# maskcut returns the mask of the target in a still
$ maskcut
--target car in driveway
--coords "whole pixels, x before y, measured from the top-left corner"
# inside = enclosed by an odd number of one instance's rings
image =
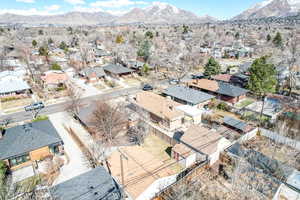
[[[43,109],[45,107],[43,103],[44,102],[38,102],[34,103],[25,107],[25,111],[30,111],[34,110]]]
[[[153,87],[151,85],[147,84],[145,84],[142,89],[144,91],[149,91],[153,90]]]

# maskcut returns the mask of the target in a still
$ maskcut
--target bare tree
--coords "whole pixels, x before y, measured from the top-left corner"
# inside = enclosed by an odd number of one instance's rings
[[[94,112],[91,120],[96,132],[95,133],[95,137],[101,141],[110,145],[113,145],[113,142],[116,136],[127,128],[127,124],[128,122],[125,115],[124,106],[120,104],[113,104],[106,101],[100,101],[96,103],[96,108]]]
[[[68,84],[67,87],[67,94],[70,99],[70,103],[68,104],[67,109],[72,115],[77,115],[79,111],[79,107],[81,102],[82,95],[81,91],[73,86],[74,85]]]

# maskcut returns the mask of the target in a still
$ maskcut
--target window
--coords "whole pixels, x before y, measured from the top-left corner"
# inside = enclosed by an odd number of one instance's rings
[[[30,160],[29,154],[25,154],[25,155],[20,156],[10,159],[9,160],[10,165],[13,166],[19,165],[26,162]]]
[[[50,152],[54,154],[60,153],[59,152],[59,145],[55,146],[51,146],[50,148]]]

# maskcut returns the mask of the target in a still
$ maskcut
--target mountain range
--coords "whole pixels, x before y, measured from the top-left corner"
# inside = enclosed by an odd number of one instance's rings
[[[0,15],[0,23],[19,23],[36,25],[41,24],[73,25],[86,25],[109,24],[125,24],[136,23],[159,24],[167,24],[200,23],[215,22],[219,20],[208,15],[204,16],[198,16],[191,12],[176,7],[166,3],[158,3],[146,8],[135,8],[121,16],[116,16],[106,12],[97,12],[93,13],[87,12],[71,12],[59,15],[39,16],[36,15],[26,16],[11,14],[6,14]],[[244,20],[261,18],[272,17],[283,17],[295,15],[300,12],[300,0],[265,0],[260,3],[258,3],[231,19],[234,20]]]
[[[83,12],[71,12],[64,14],[59,15],[43,16],[31,15],[33,16],[24,16],[12,14],[6,14],[0,15],[0,23],[13,23],[36,24],[49,24],[72,25],[79,25],[114,24],[144,23],[159,24],[166,24],[189,23],[204,23],[209,22],[216,21],[216,19],[212,17],[208,16],[204,16],[200,17],[191,12],[181,9],[169,4],[153,4],[155,5],[145,8],[135,8],[123,15],[119,16],[115,16],[105,12],[97,12],[93,13]]]
[[[264,1],[256,4],[250,8],[233,18],[233,20],[242,20],[253,19],[271,17],[283,17],[295,15],[300,12],[300,0],[266,0]]]

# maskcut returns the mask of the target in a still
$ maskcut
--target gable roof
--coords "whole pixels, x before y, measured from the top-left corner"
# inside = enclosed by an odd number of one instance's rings
[[[19,91],[30,89],[30,87],[26,82],[19,78],[13,77],[8,77],[6,78],[2,78],[4,79],[0,80],[0,94],[3,93],[9,93]]]
[[[86,68],[80,71],[79,73],[84,76],[89,77],[93,76],[94,73],[97,77],[103,77],[107,75],[105,73],[103,67],[96,66],[98,67],[92,67]]]
[[[230,82],[230,81],[232,77],[232,75],[228,74],[217,74],[219,75],[212,76],[212,79],[220,81],[229,82]]]
[[[166,98],[154,93],[143,91],[145,92],[141,92],[136,95],[136,104],[149,112],[158,116],[163,119],[177,119],[175,118],[183,117],[183,112],[177,110],[174,108],[181,105],[181,104]]]
[[[166,89],[163,93],[164,94],[184,101],[190,103],[194,105],[204,102],[213,98],[215,97],[211,95],[194,89],[183,86],[178,85],[176,86],[170,87]]]
[[[174,146],[172,150],[178,153],[183,156],[187,156],[193,151],[197,151],[206,154],[206,155],[210,155],[217,151],[219,140],[223,138],[223,136],[216,132],[202,126],[196,125],[192,125],[184,133],[179,140],[180,140],[181,143]]]
[[[107,172],[104,168],[100,166],[91,170],[90,171],[75,177],[69,180],[54,186],[50,190],[51,195],[54,199],[65,200],[81,199],[92,200],[117,200],[122,199],[120,190],[118,186],[113,179]]]
[[[61,143],[62,141],[56,130],[52,124],[49,120],[45,120],[22,125],[21,125],[6,129],[3,136],[0,140],[0,159],[5,159],[16,156],[21,155],[40,148],[54,144]]]
[[[134,70],[128,68],[121,65],[111,64],[109,64],[103,67],[105,71],[109,72],[113,74],[121,74],[134,72]]]
[[[46,84],[57,84],[62,83],[68,80],[68,78],[67,74],[61,71],[53,71],[55,70],[51,71],[45,72],[43,76],[41,77],[43,81],[45,81]]]
[[[202,79],[198,79],[190,82],[189,85],[194,87],[217,93],[220,94],[229,96],[234,97],[240,96],[245,94],[249,91],[248,90],[235,86],[232,85],[228,83],[213,81],[215,80]]]

